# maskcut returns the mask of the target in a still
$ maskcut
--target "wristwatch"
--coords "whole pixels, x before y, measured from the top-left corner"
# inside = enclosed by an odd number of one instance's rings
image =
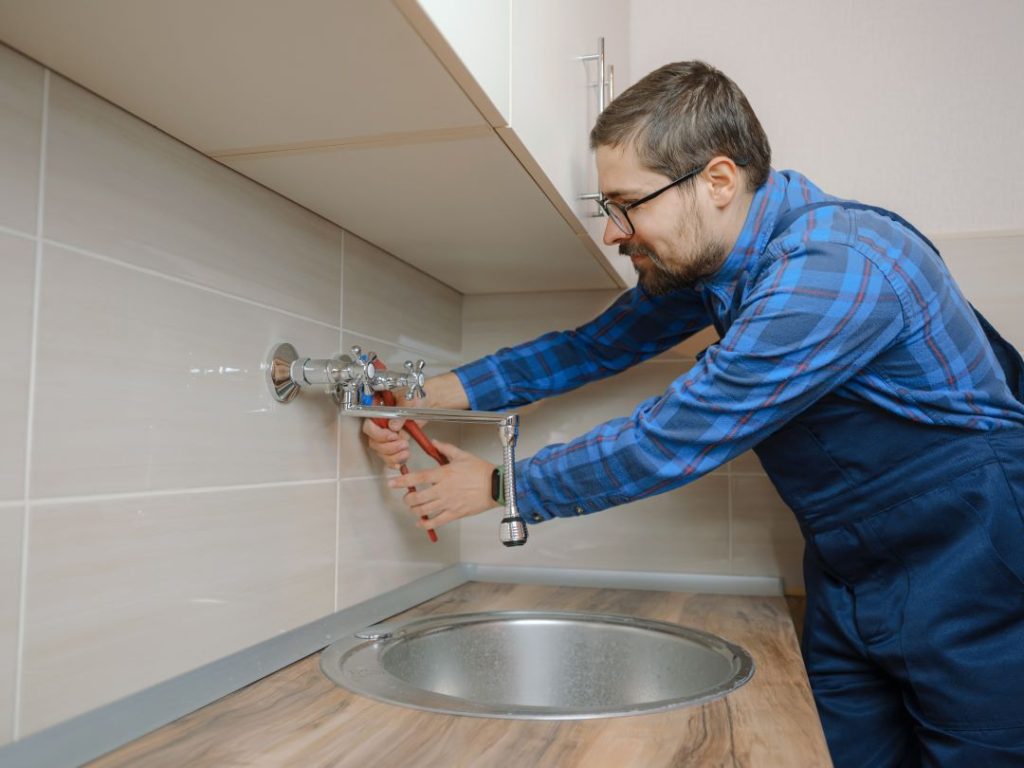
[[[504,506],[504,495],[503,472],[501,467],[496,466],[492,472],[491,481],[491,499],[499,505]]]

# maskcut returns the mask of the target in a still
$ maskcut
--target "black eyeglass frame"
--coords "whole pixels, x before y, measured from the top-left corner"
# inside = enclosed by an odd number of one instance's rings
[[[662,187],[640,199],[624,205],[610,201],[603,195],[597,199],[597,203],[608,218],[626,235],[630,237],[635,233],[635,228],[628,215],[628,211],[652,200],[672,188],[699,174],[707,167],[708,163],[706,163],[686,173]],[[735,162],[740,167],[747,165],[747,161]],[[617,213],[621,213],[622,221],[614,214],[613,210]]]

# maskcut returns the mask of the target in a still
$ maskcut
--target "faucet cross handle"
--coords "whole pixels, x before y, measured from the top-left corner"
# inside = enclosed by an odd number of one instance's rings
[[[405,361],[404,366],[407,372],[406,377],[407,388],[406,399],[411,400],[424,397],[426,393],[424,389],[425,376],[423,372],[425,365],[425,361],[420,358],[415,365],[410,361]]]
[[[371,396],[376,390],[375,386],[378,381],[378,370],[375,364],[378,358],[375,352],[370,351],[364,354],[361,347],[354,345],[350,348],[351,368],[357,369],[351,380],[354,388],[365,396]]]

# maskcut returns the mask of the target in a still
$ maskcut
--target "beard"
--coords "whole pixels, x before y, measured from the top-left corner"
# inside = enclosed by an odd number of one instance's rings
[[[697,244],[693,253],[687,260],[670,264],[653,250],[639,243],[631,241],[620,245],[619,253],[626,256],[642,255],[648,257],[649,263],[640,265],[634,262],[634,268],[638,275],[638,285],[649,296],[662,296],[680,289],[691,289],[697,281],[716,272],[724,261],[728,253],[727,246],[710,239],[698,217],[690,219],[695,222],[692,238]]]

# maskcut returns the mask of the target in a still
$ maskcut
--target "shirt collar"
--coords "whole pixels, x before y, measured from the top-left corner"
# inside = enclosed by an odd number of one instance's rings
[[[755,192],[743,227],[732,249],[720,268],[712,275],[699,282],[696,287],[703,288],[708,286],[724,288],[734,285],[739,275],[757,261],[767,246],[769,237],[780,214],[785,206],[788,180],[785,174],[771,169],[767,180]]]

